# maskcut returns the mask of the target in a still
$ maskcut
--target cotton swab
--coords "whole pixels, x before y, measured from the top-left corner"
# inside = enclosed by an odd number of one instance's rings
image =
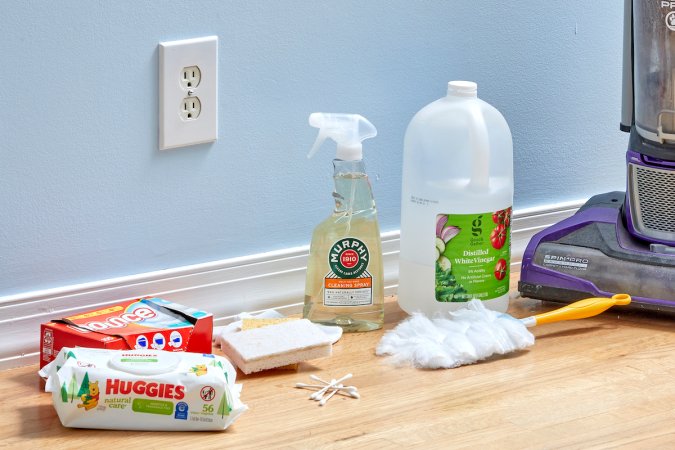
[[[310,374],[310,378],[312,378],[312,379],[320,382],[326,385],[330,383],[313,374]]]
[[[332,391],[331,392],[327,397],[323,398],[319,401],[319,406],[324,406],[328,400],[338,392],[338,389],[336,389]]]
[[[320,400],[326,391],[333,387],[335,385],[342,382],[343,381],[352,377],[352,373],[349,373],[344,376],[338,380],[332,379],[330,383],[325,387],[311,395],[310,398],[314,400]]]
[[[360,395],[358,393],[358,389],[354,386],[345,386],[341,384],[333,385],[333,389],[336,389],[342,391],[338,393],[343,393],[348,395],[354,398],[360,398]],[[326,385],[316,385],[301,383],[296,383],[295,387],[299,388],[314,389],[318,389],[326,387]]]
[[[349,373],[339,379],[331,379],[330,383],[314,375],[309,375],[312,379],[320,382],[320,385],[303,383],[296,383],[295,388],[318,389],[318,390],[310,395],[309,399],[318,401],[320,406],[324,406],[328,400],[337,394],[347,395],[356,399],[360,398],[357,388],[354,386],[344,386],[342,382],[352,377],[352,373]]]
[[[324,393],[332,387],[336,383],[336,379],[332,379],[331,382],[324,387],[318,391],[311,394],[309,398],[313,400],[319,400],[323,397]]]

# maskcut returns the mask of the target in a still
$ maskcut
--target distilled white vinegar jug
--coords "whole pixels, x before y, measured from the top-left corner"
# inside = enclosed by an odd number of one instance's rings
[[[463,81],[448,82],[447,96],[427,105],[414,116],[406,131],[404,146],[398,303],[408,313],[420,311],[428,315],[456,309],[472,298],[481,299],[489,309],[506,311],[508,304],[512,203],[513,199],[513,161],[512,138],[507,122],[497,109],[477,97],[477,83]]]

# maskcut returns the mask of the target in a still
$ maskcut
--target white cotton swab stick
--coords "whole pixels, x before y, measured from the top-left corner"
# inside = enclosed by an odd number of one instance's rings
[[[322,398],[319,402],[319,406],[324,406],[328,400],[334,396],[338,391],[340,389],[336,389],[332,391],[324,398]]]
[[[318,381],[324,384],[324,385],[328,385],[330,383],[313,374],[311,374],[310,377],[311,378],[316,381]]]
[[[358,393],[358,389],[354,386],[345,386],[341,384],[333,385],[333,389],[339,390],[338,394],[339,393],[345,394],[350,396],[354,398],[360,398],[360,395]],[[320,389],[328,387],[323,385],[316,385],[301,383],[296,383],[296,388],[313,389]]]
[[[343,391],[342,389],[340,393],[344,393],[352,397],[353,398],[358,399],[360,398],[360,394],[359,394],[357,389],[353,386],[349,386]],[[349,389],[349,388],[353,388],[354,389]]]
[[[332,379],[329,384],[320,390],[311,395],[310,394],[310,399],[315,400],[319,400],[322,398],[326,391],[345,380],[346,380],[354,376],[350,373],[347,374],[338,380]]]
[[[315,390],[309,397],[312,400],[318,401],[320,406],[324,406],[329,399],[338,394],[356,399],[360,398],[358,390],[355,386],[344,386],[342,382],[352,377],[352,373],[349,373],[338,379],[331,379],[330,382],[326,381],[315,375],[310,375],[310,378],[321,383],[321,384],[296,383],[294,387]]]
[[[320,389],[326,387],[327,385],[312,384],[300,383],[296,383],[295,387],[297,388],[314,389]],[[337,384],[333,386],[344,390],[356,390],[358,389],[354,386],[345,386],[342,384]]]
[[[312,400],[319,400],[323,397],[324,393],[332,387],[336,381],[335,379],[332,379],[330,383],[325,386],[318,391],[311,394],[309,398]]]
[[[326,386],[326,384],[309,384],[297,382],[295,386],[297,388],[322,388]]]
[[[324,386],[332,384],[333,383],[328,382],[313,374],[309,376],[314,380],[321,382]],[[353,376],[350,372],[348,374],[336,381],[334,379],[335,383],[340,383],[340,382],[350,378]],[[299,384],[304,384],[302,383],[296,383]]]

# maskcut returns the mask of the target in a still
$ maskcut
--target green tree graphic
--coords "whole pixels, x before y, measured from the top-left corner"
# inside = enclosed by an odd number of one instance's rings
[[[61,398],[62,402],[67,403],[68,401],[68,394],[66,386],[66,383],[64,382],[61,387],[60,390],[61,394]]]
[[[77,389],[77,381],[74,373],[73,372],[68,388],[68,393],[71,397],[71,403],[73,402],[76,395]]]
[[[228,397],[228,390],[226,386],[224,392],[224,393],[221,399],[217,412],[217,414],[221,415],[221,418],[224,418],[225,415],[229,415],[229,414],[232,410],[227,397]]]
[[[78,398],[82,398],[80,397],[85,394],[89,394],[89,381],[88,372],[85,372],[85,374],[82,383],[78,392],[77,395]]]
[[[222,370],[225,376],[227,382],[229,383],[228,376],[222,363],[223,362],[214,359],[210,364],[211,366],[218,367]]]

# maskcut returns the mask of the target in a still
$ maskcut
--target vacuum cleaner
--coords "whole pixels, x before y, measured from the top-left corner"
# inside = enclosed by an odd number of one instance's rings
[[[675,2],[625,0],[624,14],[623,91],[621,130],[630,133],[626,155],[627,171],[626,192],[609,192],[592,197],[572,216],[536,234],[529,243],[524,253],[518,289],[523,296],[550,301],[569,302],[591,296],[609,297],[618,293],[629,293],[633,300],[632,307],[675,313]]]

